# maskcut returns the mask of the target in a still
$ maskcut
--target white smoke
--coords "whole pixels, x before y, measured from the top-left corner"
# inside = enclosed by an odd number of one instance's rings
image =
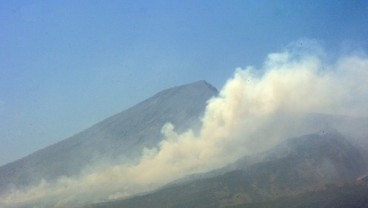
[[[44,181],[37,186],[19,190],[13,190],[0,198],[0,204],[3,208],[35,203],[40,206],[49,206],[62,207],[68,205],[75,205],[130,196],[137,193],[153,190],[169,182],[189,174],[209,171],[223,166],[236,160],[245,155],[265,150],[279,143],[282,139],[307,133],[313,129],[304,122],[305,116],[312,113],[337,114],[355,116],[368,116],[368,109],[366,103],[368,96],[368,59],[363,56],[343,56],[333,63],[325,63],[326,55],[316,46],[312,50],[304,51],[294,47],[280,53],[273,53],[268,56],[262,68],[258,69],[250,67],[243,69],[236,69],[234,76],[228,80],[218,96],[209,100],[202,121],[202,128],[198,134],[194,134],[191,129],[179,135],[172,124],[168,123],[161,129],[166,138],[160,142],[158,149],[145,149],[139,163],[134,165],[117,164],[107,168],[97,168],[90,172],[77,177],[63,178],[50,182]]]

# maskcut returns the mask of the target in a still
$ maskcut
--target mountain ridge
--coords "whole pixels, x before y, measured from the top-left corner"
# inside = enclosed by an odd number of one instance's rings
[[[134,197],[127,199],[85,206],[89,208],[112,208],[117,207],[121,208],[150,207],[152,208],[165,206],[170,208],[187,207],[229,207],[248,204],[277,199],[281,197],[307,193],[314,191],[328,184],[333,184],[354,183],[359,176],[367,172],[367,164],[359,150],[349,143],[341,134],[336,131],[330,131],[328,132],[311,134],[287,140],[280,145],[273,148],[269,153],[270,158],[246,167],[230,171],[220,175],[207,178],[202,178],[176,185],[168,186],[148,194]],[[284,155],[278,154],[279,151],[288,151],[281,145],[287,145],[290,150]],[[274,157],[275,152],[278,156]]]
[[[61,141],[36,151],[29,155],[20,159],[4,165],[0,167],[0,188],[3,192],[9,186],[24,186],[36,184],[42,179],[51,180],[61,176],[69,176],[77,174],[85,167],[96,160],[116,158],[119,157],[120,162],[127,161],[139,156],[144,147],[150,148],[158,144],[162,136],[160,132],[162,126],[167,122],[173,123],[176,127],[176,131],[183,131],[199,123],[199,119],[205,108],[207,100],[214,96],[218,93],[216,89],[205,81],[201,80],[196,82],[171,88],[164,90],[121,112],[107,118],[76,134]]]

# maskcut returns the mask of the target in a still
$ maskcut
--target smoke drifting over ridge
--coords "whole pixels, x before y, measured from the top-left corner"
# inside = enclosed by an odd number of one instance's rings
[[[174,125],[168,123],[162,128],[162,132],[165,136],[165,140],[161,141],[158,149],[145,149],[139,162],[133,165],[117,164],[102,168],[96,167],[79,176],[67,178],[61,178],[56,181],[44,181],[37,186],[20,190],[16,189],[0,197],[0,206],[5,207],[15,207],[27,204],[36,204],[40,206],[48,206],[62,207],[66,205],[74,205],[128,196],[137,193],[153,190],[171,181],[192,173],[205,172],[228,164],[245,155],[255,153],[271,147],[288,137],[300,135],[315,130],[305,122],[305,117],[311,113],[337,114],[355,116],[368,116],[366,105],[368,96],[368,58],[354,55],[340,57],[334,64],[326,63],[324,59],[325,55],[317,48],[305,51],[292,47],[283,52],[269,54],[262,68],[258,69],[251,67],[236,70],[234,76],[228,80],[218,96],[209,100],[202,121],[202,128],[198,134],[194,134],[190,129],[181,134],[176,133]]]

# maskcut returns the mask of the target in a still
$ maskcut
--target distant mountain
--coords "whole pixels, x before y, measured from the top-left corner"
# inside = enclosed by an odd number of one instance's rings
[[[308,125],[315,126],[315,127],[320,126],[318,127],[333,128],[338,129],[342,134],[348,137],[350,141],[354,142],[354,144],[358,145],[368,150],[368,117],[357,117],[338,115],[316,114],[311,114],[307,119]]]
[[[194,207],[198,208],[211,207],[227,207],[249,205],[280,199],[282,197],[292,197],[303,194],[311,193],[324,187],[329,184],[338,184],[353,183],[360,176],[366,173],[367,169],[367,163],[363,154],[359,149],[349,143],[341,134],[334,130],[321,131],[321,132],[287,140],[281,144],[275,147],[260,157],[259,161],[252,160],[252,162],[246,163],[245,158],[234,164],[235,170],[213,177],[198,179],[177,185],[170,186],[149,194],[135,197],[129,199],[103,203],[88,206],[88,207],[111,208],[117,207],[121,208],[130,207],[128,208],[148,207],[152,208],[167,207],[173,208],[184,207]]]
[[[63,175],[68,176],[76,174],[92,163],[97,160],[109,160],[113,158],[118,158],[123,161],[132,160],[140,155],[144,147],[154,147],[162,140],[161,129],[166,122],[171,122],[176,126],[176,130],[180,132],[194,126],[198,127],[200,123],[199,119],[205,108],[207,100],[218,93],[216,89],[205,81],[199,81],[190,84],[172,88],[160,92],[148,99],[122,112],[108,118],[73,136],[55,144],[47,147],[19,160],[0,167],[0,193],[5,190],[10,186],[24,186],[39,183],[41,179],[51,180]]]

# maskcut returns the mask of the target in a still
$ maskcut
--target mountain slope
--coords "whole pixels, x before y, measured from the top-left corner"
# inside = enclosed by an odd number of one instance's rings
[[[354,208],[363,208],[368,207],[368,186],[351,184],[347,184],[343,186],[335,186],[333,185],[329,186],[324,190],[320,190],[308,192],[300,194],[293,196],[281,197],[277,199],[260,202],[253,203],[234,206],[228,208],[286,208],[284,207],[293,208],[311,208],[309,207],[318,208],[347,208],[345,207]]]
[[[198,126],[200,116],[204,110],[208,99],[217,94],[217,90],[203,80],[190,84],[172,88],[165,90],[138,104],[124,111],[106,119],[87,129],[69,138],[40,150],[24,158],[0,167],[0,190],[5,191],[8,186],[24,186],[38,183],[42,179],[51,180],[63,175],[69,176],[78,173],[84,168],[96,160],[107,161],[113,158],[118,158],[123,161],[131,160],[140,155],[143,148],[155,146],[162,138],[160,131],[162,126],[167,122],[173,123],[178,131],[182,131],[193,126]]]
[[[345,183],[352,182],[359,176],[365,173],[367,169],[367,165],[360,151],[353,146],[340,134],[335,131],[331,131],[320,134],[312,134],[289,140],[269,151],[265,160],[246,167],[239,167],[239,169],[211,178],[199,179],[185,184],[168,187],[146,195],[134,197],[130,199],[98,204],[89,207],[111,208],[116,207],[123,208],[148,207],[152,208],[159,207],[228,207],[276,199],[283,196],[292,196],[312,191],[331,183]]]

